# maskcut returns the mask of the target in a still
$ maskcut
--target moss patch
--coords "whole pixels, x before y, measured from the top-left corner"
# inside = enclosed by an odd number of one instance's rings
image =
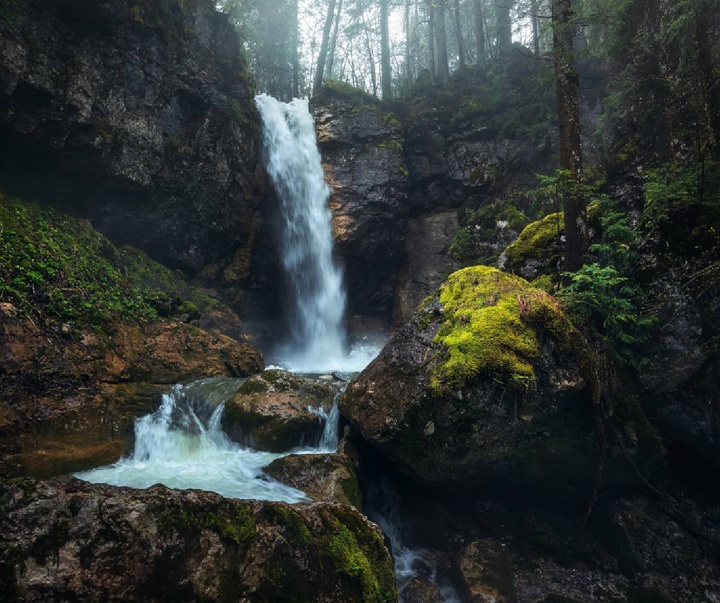
[[[71,323],[88,323],[92,325],[103,325],[115,320],[145,320],[157,318],[157,312],[151,305],[148,295],[123,276],[113,262],[118,256],[117,249],[104,237],[92,229],[89,223],[59,214],[51,210],[0,195],[0,294],[30,314],[40,308],[51,317]]]
[[[512,270],[518,269],[525,262],[532,259],[540,261],[553,269],[560,259],[560,250],[559,241],[564,229],[564,223],[563,214],[560,212],[551,214],[539,220],[528,225],[522,232],[516,241],[506,249],[506,253],[508,261],[508,267]]]
[[[381,603],[397,601],[397,594],[394,575],[388,569],[388,563],[379,563],[380,559],[372,546],[363,546],[359,543],[355,533],[345,524],[337,524],[330,535],[327,544],[327,550],[335,570],[359,582],[362,593],[362,601],[369,603]]]
[[[535,374],[533,362],[539,355],[538,330],[548,330],[563,348],[570,349],[572,334],[576,332],[553,298],[543,291],[530,287],[526,281],[489,267],[477,266],[454,272],[440,288],[439,301],[443,308],[443,323],[433,341],[441,345],[440,360],[433,369],[431,375],[432,388],[439,391],[462,388],[482,375],[491,376],[523,391],[535,388]]]
[[[190,286],[181,273],[169,269],[154,261],[141,251],[128,246],[118,249],[105,237],[93,229],[88,222],[67,216],[48,208],[8,197],[0,193],[0,297],[36,317],[41,315],[77,326],[86,325],[102,328],[114,322],[141,322],[154,320],[161,316],[171,316],[191,320],[218,307],[219,303],[198,289]]]

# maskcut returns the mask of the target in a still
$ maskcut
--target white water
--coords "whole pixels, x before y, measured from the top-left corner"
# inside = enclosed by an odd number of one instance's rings
[[[291,307],[289,322],[291,330],[289,341],[278,350],[276,362],[287,369],[298,372],[337,371],[356,372],[362,370],[380,349],[374,345],[372,351],[360,346],[348,351],[346,330],[344,326],[345,298],[342,272],[333,260],[332,216],[328,206],[330,190],[326,183],[316,140],[315,130],[307,99],[296,99],[289,103],[283,103],[262,93],[255,98],[263,121],[263,137],[268,171],[280,200],[282,224],[280,257],[287,278]]]
[[[268,500],[278,500],[293,503],[310,500],[303,492],[280,483],[263,474],[262,469],[276,458],[284,455],[253,450],[231,441],[221,429],[220,421],[225,401],[237,390],[242,381],[231,379],[206,379],[186,386],[176,385],[170,394],[165,395],[161,406],[156,412],[138,419],[135,425],[135,446],[132,455],[111,465],[76,474],[80,478],[90,482],[144,488],[160,483],[172,488],[209,490],[230,498]],[[311,447],[289,453],[332,452],[337,449],[337,409],[334,405],[332,410],[321,417],[327,419],[319,447]]]

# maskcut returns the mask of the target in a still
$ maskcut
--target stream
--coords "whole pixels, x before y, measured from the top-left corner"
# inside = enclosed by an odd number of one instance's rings
[[[333,258],[332,218],[328,206],[330,190],[325,181],[307,99],[282,103],[264,94],[255,98],[263,121],[263,143],[268,172],[278,195],[281,225],[279,255],[285,272],[290,303],[285,318],[289,327],[287,340],[275,349],[264,351],[271,364],[296,373],[359,373],[379,352],[384,341],[376,336],[362,336],[350,345],[345,326],[345,296],[342,271]],[[268,500],[296,503],[310,500],[306,493],[273,480],[262,469],[278,457],[292,454],[336,452],[338,445],[339,413],[336,398],[330,411],[320,408],[312,409],[324,425],[319,441],[280,454],[258,451],[230,440],[220,427],[224,405],[242,385],[241,379],[211,378],[173,387],[155,412],[140,418],[136,422],[134,452],[114,464],[75,474],[85,481],[146,489],[158,482],[172,488],[209,490],[230,498]],[[391,485],[384,484],[368,492],[368,515],[384,530],[391,542],[400,590],[418,576],[435,583],[437,577],[431,553],[404,545],[405,529],[397,502],[398,497]],[[445,603],[459,601],[453,590],[438,583]]]

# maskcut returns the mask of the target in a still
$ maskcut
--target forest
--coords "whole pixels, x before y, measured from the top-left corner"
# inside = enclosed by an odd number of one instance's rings
[[[0,589],[8,601],[208,601],[337,603],[718,603],[720,599],[720,38],[719,0],[0,0]]]

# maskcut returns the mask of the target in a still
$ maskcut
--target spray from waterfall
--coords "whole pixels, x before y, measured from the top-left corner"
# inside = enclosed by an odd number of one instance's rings
[[[281,353],[283,362],[296,371],[341,370],[345,368],[347,336],[344,327],[345,297],[342,272],[332,259],[333,245],[331,215],[328,205],[330,190],[325,181],[315,135],[314,123],[308,107],[308,99],[296,99],[289,103],[284,103],[264,94],[255,97],[263,122],[263,135],[268,171],[279,197],[282,223],[280,250],[282,264],[288,280],[291,301],[290,340]]]

